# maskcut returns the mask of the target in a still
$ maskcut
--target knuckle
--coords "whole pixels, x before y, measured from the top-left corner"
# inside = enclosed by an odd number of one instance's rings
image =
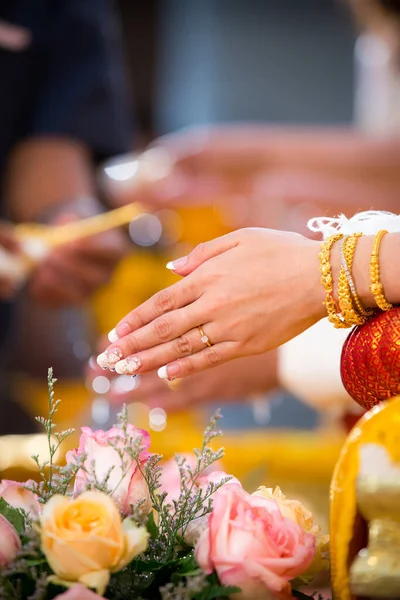
[[[206,242],[202,242],[195,247],[191,254],[199,259],[200,259],[206,254],[207,244]]]
[[[118,344],[120,345],[124,355],[125,356],[137,353],[140,350],[139,345],[135,337],[133,336],[128,336],[130,335],[127,336],[120,341],[124,341],[124,347],[122,347],[122,343]]]
[[[133,331],[142,327],[146,324],[146,320],[142,317],[140,310],[135,310],[130,313],[124,320],[131,328]]]
[[[154,302],[155,308],[158,313],[164,313],[173,310],[174,306],[174,297],[173,293],[169,290],[165,289],[156,294],[154,298]]]
[[[164,318],[158,318],[154,323],[153,327],[156,335],[160,340],[164,340],[168,339],[171,334],[171,325],[168,319]]]
[[[185,376],[191,375],[195,370],[195,367],[193,361],[189,358],[184,361],[183,365],[182,365]]]
[[[180,336],[175,342],[177,353],[181,356],[187,355],[192,353],[192,345],[190,341],[187,337],[188,336]]]
[[[221,358],[220,353],[216,348],[212,347],[206,351],[206,357],[205,355],[206,360],[209,364],[214,365],[218,364],[221,362]]]

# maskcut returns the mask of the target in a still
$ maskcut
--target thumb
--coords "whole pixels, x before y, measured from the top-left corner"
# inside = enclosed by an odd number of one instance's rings
[[[235,231],[226,235],[207,242],[202,243],[195,247],[188,255],[167,263],[166,267],[175,273],[182,276],[186,276],[193,272],[194,270],[207,261],[223,253],[232,248],[236,247],[239,243],[239,239]]]

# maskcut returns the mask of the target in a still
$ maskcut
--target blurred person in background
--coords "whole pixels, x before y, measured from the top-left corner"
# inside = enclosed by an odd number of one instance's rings
[[[355,49],[356,84],[355,113],[355,128],[272,127],[264,124],[246,125],[227,125],[191,128],[159,139],[153,145],[166,151],[173,165],[169,175],[158,182],[130,188],[126,181],[118,188],[118,182],[110,182],[117,202],[124,203],[140,196],[149,198],[156,204],[217,203],[221,199],[233,218],[235,227],[258,226],[291,229],[309,235],[305,227],[308,219],[316,215],[344,213],[348,215],[370,208],[400,212],[400,103],[395,100],[399,98],[398,43],[400,36],[400,4],[394,0],[353,0],[353,4],[362,32]],[[133,395],[167,407],[182,407],[189,404],[216,399],[242,398],[270,390],[282,383],[279,361],[276,351],[225,365],[180,381],[173,393],[154,375],[145,375]],[[341,393],[335,383],[331,393]],[[293,377],[302,378],[297,369]]]
[[[44,0],[12,0],[0,3],[0,216],[15,223],[30,222],[54,224],[88,217],[104,210],[95,179],[95,169],[98,162],[130,148],[132,131],[128,108],[128,94],[124,73],[118,25],[112,1],[105,0],[64,0],[55,2]],[[82,307],[94,291],[108,281],[116,264],[126,252],[126,240],[121,232],[114,231],[57,249],[41,262],[32,274],[27,285],[28,300],[23,301],[24,322],[23,345],[28,369],[38,367],[43,377],[47,366],[59,360],[65,376],[79,370],[68,346],[62,339],[66,334],[61,309],[68,307]],[[31,430],[30,422],[9,399],[5,374],[8,367],[10,347],[4,348],[5,337],[12,327],[14,338],[16,322],[12,318],[13,302],[2,301],[0,307],[2,354],[2,371],[0,375],[0,433]],[[85,334],[85,312],[68,312],[67,322],[73,322]],[[61,357],[55,352],[51,340],[56,334],[64,348]],[[32,339],[31,327],[36,327],[36,339]],[[49,313],[48,308],[59,310]]]

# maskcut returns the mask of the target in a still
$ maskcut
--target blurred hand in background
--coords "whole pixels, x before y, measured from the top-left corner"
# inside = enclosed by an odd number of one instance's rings
[[[117,265],[127,252],[128,243],[123,233],[119,231],[110,231],[85,240],[69,244],[56,249],[49,254],[34,271],[29,281],[29,291],[32,297],[43,306],[51,308],[59,308],[63,306],[78,306],[85,302],[97,289],[108,283]]]
[[[183,410],[216,401],[235,402],[242,402],[247,399],[267,393],[279,387],[277,376],[277,354],[274,350],[265,354],[242,358],[194,375],[168,383],[160,379],[155,372],[135,377],[136,384],[133,390],[126,392],[122,391],[123,386],[111,386],[108,396],[111,402],[119,404],[125,402],[129,403],[137,401],[146,403],[150,408],[161,407],[168,411]],[[105,376],[112,381],[119,377],[117,374],[101,369],[93,358],[88,364],[87,377],[89,386],[96,376]],[[108,346],[108,339],[103,339],[99,347],[100,352]]]
[[[59,138],[44,138],[38,139],[31,139],[19,144],[10,155],[5,181],[5,194],[11,215],[17,221],[38,221],[47,225],[59,225],[100,214],[104,209],[95,196],[95,183],[93,177],[93,168],[88,149],[78,142]],[[33,298],[45,307],[58,308],[65,306],[77,306],[86,300],[100,287],[108,282],[115,267],[126,253],[129,247],[127,236],[119,230],[114,230],[52,250],[38,265],[31,275],[28,288]]]
[[[350,129],[293,128],[271,127],[259,124],[191,128],[157,139],[145,156],[146,170],[133,170],[121,179],[113,177],[113,171],[106,168],[105,183],[116,204],[140,201],[156,207],[207,204],[216,206],[229,215],[229,222],[232,228],[255,226],[292,229],[304,233],[307,219],[326,214],[333,215],[343,212],[349,215],[361,210],[376,209],[397,210],[400,198],[400,142],[395,139],[371,138]]]

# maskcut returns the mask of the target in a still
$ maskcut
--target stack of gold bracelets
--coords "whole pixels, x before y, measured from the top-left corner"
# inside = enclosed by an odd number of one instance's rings
[[[374,314],[374,310],[368,310],[364,309],[357,294],[351,271],[358,240],[363,234],[359,233],[348,235],[338,233],[331,236],[322,244],[319,256],[320,262],[321,281],[326,294],[325,304],[327,311],[328,320],[337,328],[349,328],[355,325],[362,325]],[[379,256],[379,250],[382,239],[388,231],[382,230],[375,235],[370,261],[370,290],[379,309],[387,311],[394,307],[385,299],[383,287],[380,281]],[[341,267],[338,282],[338,302],[336,302],[333,293],[333,279],[330,258],[332,249],[336,242],[340,242]]]

